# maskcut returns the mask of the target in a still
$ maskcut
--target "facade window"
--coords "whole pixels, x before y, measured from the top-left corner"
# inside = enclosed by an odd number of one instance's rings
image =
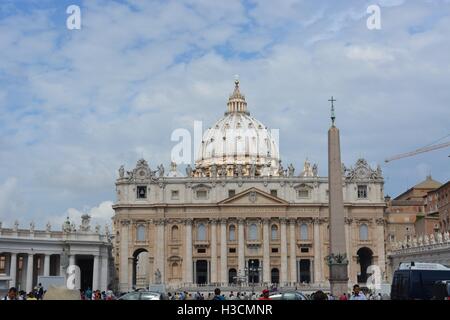
[[[365,185],[358,185],[357,189],[357,193],[358,199],[367,199],[367,186]]]
[[[137,228],[137,241],[145,241],[146,239],[145,232],[146,234],[146,228],[144,226],[140,225]]]
[[[179,240],[179,230],[178,226],[173,226],[171,232],[171,237],[172,241],[176,241]]]
[[[207,198],[207,191],[205,190],[197,190],[196,193],[196,198],[202,200],[208,199]]]
[[[272,248],[271,251],[273,253],[278,253],[278,248]]]
[[[206,241],[206,228],[204,224],[202,223],[198,225],[197,232],[197,240],[200,241]]]
[[[196,252],[201,254],[202,253],[206,253],[206,249],[202,248],[201,248],[197,250],[198,251]]]
[[[270,194],[275,197],[277,197],[277,190],[276,189],[272,189],[271,191],[270,189]]]
[[[278,238],[278,227],[276,225],[272,225],[271,230],[271,239],[273,240],[277,240]]]
[[[305,189],[301,189],[297,191],[297,194],[298,198],[305,199],[309,198],[310,197],[310,193],[309,190]]]
[[[253,223],[249,227],[249,240],[254,241],[258,240],[258,234],[257,225]]]
[[[138,186],[137,189],[137,198],[140,199],[146,199],[147,197],[147,187],[145,186]]]
[[[233,197],[235,194],[235,190],[234,189],[230,189],[229,191],[228,189],[228,197]]]
[[[301,248],[301,253],[309,253],[309,248]]]
[[[229,248],[229,253],[236,253],[236,248]]]
[[[359,234],[360,240],[365,241],[369,240],[368,239],[368,228],[367,224],[362,224],[359,229]]]
[[[390,242],[394,242],[395,240],[395,235],[394,234],[390,234],[389,236],[389,240]]]
[[[6,257],[3,255],[1,255],[0,258],[0,274],[4,274],[5,272],[6,261]]]
[[[233,225],[232,224],[229,228],[229,240],[231,241],[235,241],[236,239],[236,227]]]
[[[304,240],[308,240],[308,228],[307,224],[303,223],[302,225],[301,223],[300,230],[300,239],[304,241]]]
[[[171,193],[171,199],[174,200],[178,200],[179,198],[179,191],[177,190],[172,190]]]

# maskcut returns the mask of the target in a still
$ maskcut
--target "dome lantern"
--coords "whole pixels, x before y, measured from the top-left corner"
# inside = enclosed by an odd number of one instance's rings
[[[234,91],[232,95],[230,95],[227,105],[228,109],[226,114],[233,113],[244,113],[248,115],[250,114],[247,110],[247,104],[245,100],[245,96],[240,92],[239,83],[240,83],[238,79],[236,79],[235,82],[235,86]]]

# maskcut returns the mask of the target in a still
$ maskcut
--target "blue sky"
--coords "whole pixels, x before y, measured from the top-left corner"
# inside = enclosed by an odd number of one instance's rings
[[[280,151],[285,165],[292,162],[299,172],[305,158],[318,163],[320,175],[326,175],[326,134],[329,124],[329,96],[336,96],[337,123],[341,131],[343,160],[348,167],[362,156],[373,165],[381,164],[386,179],[385,192],[394,197],[431,174],[442,183],[450,178],[449,153],[448,148],[385,164],[386,157],[418,148],[450,134],[450,57],[450,2],[442,0],[426,1],[302,1],[298,0],[272,1],[99,1],[1,0],[0,9],[0,221],[10,226],[16,218],[25,226],[33,219],[40,228],[50,219],[58,229],[66,215],[78,219],[82,212],[90,212],[97,223],[109,220],[115,195],[114,182],[119,166],[123,164],[130,170],[142,155],[155,167],[160,163],[169,164],[171,148],[176,144],[169,139],[172,131],[178,128],[193,130],[193,120],[202,120],[207,127],[224,113],[228,96],[233,88],[234,74],[240,74],[242,90],[246,95],[250,112],[270,128],[280,129]],[[73,4],[81,6],[82,30],[68,30],[66,8]],[[381,8],[381,30],[367,30],[367,6],[377,3]]]

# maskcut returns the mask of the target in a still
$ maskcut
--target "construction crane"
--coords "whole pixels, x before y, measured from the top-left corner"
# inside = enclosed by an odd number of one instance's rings
[[[407,157],[412,156],[434,150],[443,148],[448,147],[450,146],[450,142],[445,142],[447,143],[443,143],[435,145],[431,145],[424,147],[418,149],[414,151],[400,154],[394,156],[386,159],[385,161],[386,163],[399,159]]]

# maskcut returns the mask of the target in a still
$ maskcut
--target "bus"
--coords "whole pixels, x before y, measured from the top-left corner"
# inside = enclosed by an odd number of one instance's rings
[[[444,265],[435,263],[429,263],[412,262],[408,263],[401,263],[398,269],[394,273],[391,289],[391,300],[414,300],[416,299],[427,300],[435,299],[434,294],[434,287],[436,282],[441,281],[450,280],[450,268]]]

